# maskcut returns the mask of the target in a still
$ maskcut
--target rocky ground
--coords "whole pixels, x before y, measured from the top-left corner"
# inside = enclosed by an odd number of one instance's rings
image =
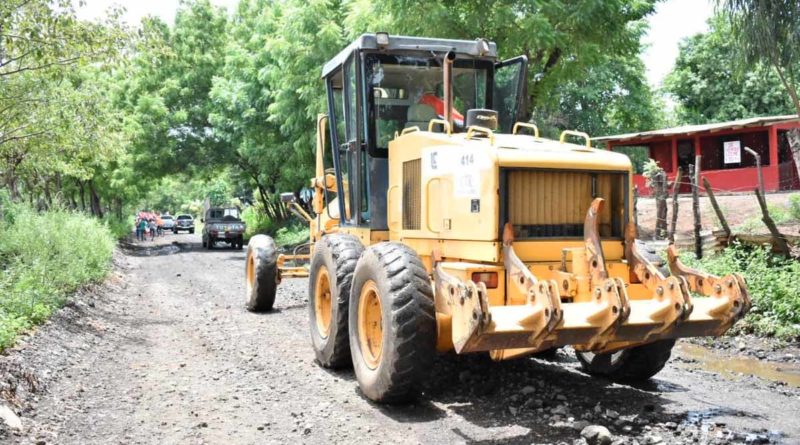
[[[665,370],[647,384],[637,387],[615,384],[582,374],[571,352],[562,349],[551,361],[529,358],[495,364],[483,356],[440,356],[419,402],[404,406],[381,406],[368,402],[359,392],[352,371],[332,372],[315,365],[308,332],[306,308],[307,280],[285,280],[280,288],[274,312],[255,315],[244,310],[244,252],[227,250],[201,251],[197,235],[170,235],[154,243],[129,248],[115,257],[115,274],[104,284],[84,291],[36,332],[23,339],[0,360],[0,442],[15,444],[124,444],[379,443],[566,443],[670,444],[675,443],[800,443],[800,370],[795,349],[784,349],[768,343],[762,349],[765,360],[746,354],[756,338],[722,339],[726,347],[707,348],[702,342],[680,342]]]

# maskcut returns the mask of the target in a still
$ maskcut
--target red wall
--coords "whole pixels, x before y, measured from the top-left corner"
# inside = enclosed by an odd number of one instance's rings
[[[701,171],[701,178],[707,178],[715,191],[736,192],[752,191],[758,183],[757,168],[740,168],[736,169]],[[779,191],[779,178],[775,170],[767,167],[761,167],[766,192]],[[641,175],[634,175],[633,182],[636,187],[637,185],[640,196],[651,196],[652,190],[645,185],[646,179]],[[668,181],[674,181],[674,175],[668,174]],[[704,188],[701,186],[701,193],[704,193]]]

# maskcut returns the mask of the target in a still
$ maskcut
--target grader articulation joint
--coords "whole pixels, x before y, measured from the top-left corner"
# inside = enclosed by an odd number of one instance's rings
[[[287,196],[289,207],[310,224],[311,250],[278,257],[271,240],[255,236],[248,249],[248,307],[254,310],[270,308],[280,276],[309,276],[308,308],[311,342],[319,364],[330,367],[352,366],[364,395],[380,402],[400,402],[416,395],[437,351],[453,350],[458,354],[486,352],[497,361],[570,345],[587,372],[620,380],[647,379],[664,367],[676,338],[722,334],[751,308],[744,279],[735,273],[720,278],[684,266],[672,246],[667,250],[669,271],[655,264],[638,246],[632,212],[632,166],[627,155],[592,148],[588,134],[565,130],[558,141],[542,138],[536,125],[526,122],[526,57],[498,61],[495,43],[392,36],[364,34],[324,66],[322,75],[327,88],[328,112],[317,119],[317,151],[311,216]],[[583,138],[583,145],[567,143],[567,137]],[[309,268],[297,264],[310,258]]]

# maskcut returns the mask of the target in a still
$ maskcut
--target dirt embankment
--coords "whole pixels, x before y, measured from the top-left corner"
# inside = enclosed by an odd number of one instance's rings
[[[41,328],[0,359],[0,393],[22,422],[19,430],[0,424],[0,442],[28,444],[281,443],[538,443],[584,443],[579,432],[587,425],[603,425],[618,444],[695,443],[800,443],[800,386],[797,360],[771,364],[772,368],[750,372],[752,361],[728,373],[731,354],[741,360],[755,360],[739,353],[738,344],[727,352],[711,351],[689,342],[681,343],[664,371],[646,385],[635,387],[615,384],[581,374],[570,351],[560,351],[552,362],[529,358],[495,364],[482,355],[462,357],[447,354],[438,359],[418,403],[404,406],[378,406],[360,395],[352,370],[330,371],[315,365],[307,331],[306,280],[294,279],[282,282],[274,312],[256,315],[243,310],[243,251],[199,249],[199,235],[170,235],[157,243],[163,246],[117,256],[116,274],[104,285],[88,290]],[[184,244],[170,248],[173,239]]]

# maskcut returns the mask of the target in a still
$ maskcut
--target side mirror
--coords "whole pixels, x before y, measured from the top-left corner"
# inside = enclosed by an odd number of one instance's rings
[[[200,220],[201,223],[204,223],[204,219],[202,217]]]
[[[296,198],[293,192],[285,192],[280,194],[280,199],[282,203],[289,204],[295,202]]]

